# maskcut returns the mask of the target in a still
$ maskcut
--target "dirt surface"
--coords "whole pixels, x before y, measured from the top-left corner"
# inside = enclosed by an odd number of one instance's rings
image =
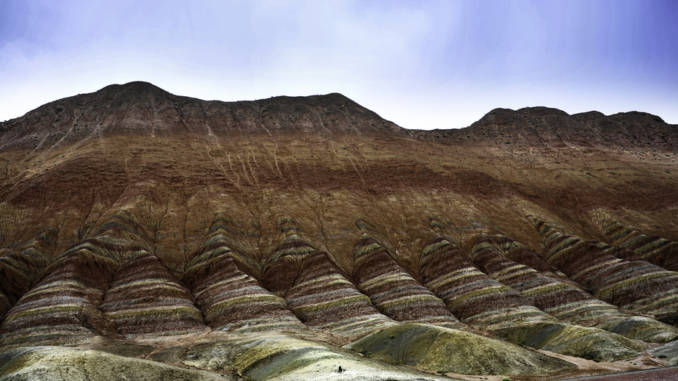
[[[602,381],[606,380],[633,381],[669,381],[678,379],[678,367],[669,367],[667,368],[663,368],[642,370],[604,375],[566,379],[567,380],[583,380]]]

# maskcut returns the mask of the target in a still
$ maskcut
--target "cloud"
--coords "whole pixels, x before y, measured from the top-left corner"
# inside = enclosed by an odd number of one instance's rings
[[[261,98],[276,95],[304,95],[339,91],[386,117],[408,128],[446,128],[466,126],[494,107],[519,107],[543,104],[575,112],[596,108],[608,113],[636,108],[660,114],[665,120],[678,121],[678,111],[668,105],[678,100],[678,77],[674,63],[678,56],[675,35],[678,30],[670,18],[671,2],[617,1],[519,1],[494,2],[476,1],[200,1],[71,1],[65,2],[8,0],[0,3],[0,79],[6,91],[0,91],[0,120],[15,117],[46,102],[76,93],[94,91],[108,84],[144,79],[173,92],[202,98],[228,100]]]

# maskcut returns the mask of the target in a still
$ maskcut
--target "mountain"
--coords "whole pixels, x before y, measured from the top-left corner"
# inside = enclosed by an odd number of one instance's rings
[[[626,112],[606,116],[599,112],[594,111],[570,115],[561,110],[544,107],[530,107],[517,110],[503,109],[494,109],[467,128],[452,130],[438,130],[430,133],[426,131],[419,136],[425,138],[430,135],[451,143],[476,143],[515,144],[522,146],[547,146],[560,147],[568,145],[574,145],[586,147],[597,146],[605,147],[657,149],[675,151],[678,147],[678,126],[667,124],[659,117],[651,114],[639,112]]]
[[[78,95],[52,102],[28,113],[22,117],[3,123],[0,127],[3,132],[0,148],[48,149],[57,144],[70,144],[90,138],[124,135],[149,136],[163,136],[189,134],[213,136],[217,135],[264,134],[271,135],[297,133],[316,133],[320,131],[331,134],[402,134],[402,129],[340,94],[334,93],[320,96],[300,97],[279,96],[263,100],[233,102],[205,101],[171,94],[147,82],[133,82],[123,85],[110,85],[94,93]]]
[[[647,113],[631,112],[606,116],[597,112],[570,115],[554,108],[495,109],[467,128],[429,131],[404,129],[338,93],[232,102],[208,101],[174,95],[146,82],[133,82],[54,101],[0,126],[0,380],[43,377],[104,379],[142,375],[148,379],[257,379],[435,380],[480,375],[564,377],[676,364],[678,307],[678,127]]]
[[[447,143],[486,143],[532,145],[616,145],[622,147],[649,147],[657,149],[676,150],[678,142],[678,126],[666,124],[659,116],[638,112],[620,113],[608,116],[595,111],[571,115],[557,109],[542,107],[533,107],[516,110],[494,109],[470,126],[462,129],[436,130],[407,130],[381,118],[375,113],[338,93],[304,97],[292,97],[280,96],[262,100],[233,102],[207,101],[171,94],[147,82],[132,82],[122,85],[110,85],[94,93],[78,95],[49,103],[18,118],[1,124],[2,140],[0,147],[7,149],[15,147],[34,149],[46,149],[55,144],[72,143],[94,136],[135,135],[146,136],[186,134],[209,135],[266,134],[270,135],[295,133],[409,136],[425,140],[437,140]]]

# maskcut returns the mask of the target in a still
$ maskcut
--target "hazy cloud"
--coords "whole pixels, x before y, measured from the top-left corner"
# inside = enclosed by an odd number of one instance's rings
[[[98,1],[64,1],[0,0],[0,120],[16,117],[48,101],[82,92],[91,92],[111,83],[147,80],[171,92],[203,98],[228,100],[260,98],[284,94],[296,96],[338,91],[407,128],[448,128],[466,126],[494,107],[554,106],[572,113],[595,109],[608,113],[636,109],[656,113],[671,122],[678,123],[678,25],[673,19],[678,8],[677,2],[654,0],[466,1]]]

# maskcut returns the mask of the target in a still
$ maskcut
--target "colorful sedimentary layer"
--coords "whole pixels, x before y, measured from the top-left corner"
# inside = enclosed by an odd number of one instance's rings
[[[286,293],[288,304],[293,310],[307,325],[328,330],[333,334],[353,340],[374,331],[396,323],[381,313],[374,307],[367,296],[358,291],[355,287],[341,272],[326,253],[318,251],[305,257],[300,264],[300,269],[296,280],[293,285]]]
[[[115,336],[115,330],[102,314],[99,308],[104,295],[123,257],[128,254],[137,252],[140,248],[128,238],[137,236],[136,232],[138,228],[126,213],[119,213],[112,217],[96,231],[92,237],[65,251],[44,270],[45,275],[38,284],[26,293],[8,313],[1,329],[6,332],[0,340],[0,345],[57,344],[83,342],[95,335],[104,335]]]
[[[362,238],[356,245],[354,251],[354,277],[360,290],[369,296],[375,306],[383,313],[397,321],[434,324],[450,328],[462,328],[464,325],[446,309],[444,302],[420,284],[395,261],[384,246],[364,233]]]
[[[38,278],[49,261],[49,253],[52,249],[56,236],[56,231],[50,229],[43,232],[34,239],[27,242],[15,248],[1,248],[0,251],[0,284],[0,319],[34,283]]]
[[[491,236],[484,236],[486,240],[502,251],[503,256],[517,263],[519,263],[539,271],[540,273],[554,275],[557,271],[544,260],[540,255],[530,248],[505,236],[499,235],[495,235]]]
[[[304,257],[300,264],[299,277],[287,294],[288,304],[308,326],[322,329],[331,334],[354,342],[347,347],[368,357],[398,365],[409,365],[432,372],[442,373],[446,372],[491,374],[513,372],[525,374],[545,374],[561,371],[570,365],[556,359],[513,345],[473,333],[433,325],[395,322],[376,310],[368,297],[360,293],[347,278],[343,276],[325,252],[315,252]],[[470,344],[461,351],[459,344]],[[487,356],[477,356],[481,352]],[[521,363],[518,368],[512,366]]]
[[[564,324],[555,318],[532,305],[517,291],[491,278],[476,268],[458,248],[444,237],[436,237],[423,249],[421,272],[422,282],[444,300],[450,310],[464,322],[489,330],[513,343],[552,351],[558,353],[599,360],[613,360],[635,356],[645,346],[640,342],[635,342],[616,334],[595,328]]]
[[[115,326],[118,332],[126,337],[134,337],[140,335],[178,335],[195,333],[205,328],[202,322],[202,315],[193,303],[191,295],[187,289],[180,284],[156,256],[148,253],[141,253],[122,265],[106,294],[101,308],[105,315]]]
[[[678,334],[673,327],[646,317],[634,316],[621,312],[617,307],[595,298],[583,290],[557,277],[545,275],[532,268],[508,259],[501,248],[507,248],[520,245],[509,238],[502,236],[482,236],[475,239],[471,257],[474,263],[491,277],[521,292],[527,301],[558,319],[575,324],[596,327],[620,334],[626,337],[651,342],[666,342],[676,338]],[[524,247],[524,251],[530,250]]]
[[[293,284],[301,269],[300,264],[303,259],[308,255],[314,253],[316,250],[308,241],[301,237],[298,226],[292,218],[287,217],[280,220],[280,242],[266,263],[263,274],[263,278],[267,288],[277,293],[284,290],[288,290]]]
[[[95,335],[111,332],[98,307],[119,262],[119,256],[96,245],[90,241],[86,241],[62,253],[46,270],[46,275],[39,283],[23,296],[8,313],[2,325],[3,334],[0,339],[0,346],[27,345],[43,345],[81,342]]]
[[[653,316],[658,320],[673,324],[678,323],[678,273],[666,270],[648,262],[640,260],[633,261],[620,258],[619,249],[597,241],[586,241],[577,236],[564,234],[546,223],[535,218],[532,219],[537,229],[544,238],[546,248],[543,255],[549,263],[564,272],[571,279],[577,282],[598,298],[630,311]]]
[[[375,330],[394,324],[392,320],[378,311],[371,303],[369,297],[359,292],[335,264],[327,253],[317,250],[301,236],[293,220],[284,218],[281,224],[281,241],[272,256],[264,272],[268,288],[277,294],[284,295],[290,308],[308,326],[327,330],[333,334],[351,340],[364,336]]]
[[[649,236],[637,230],[629,228],[614,220],[609,220],[604,223],[603,229],[606,241],[610,244],[628,250],[619,252],[627,254],[623,259],[634,260],[645,260],[652,263],[669,270],[678,271],[678,242],[673,241],[657,236]]]
[[[423,250],[420,274],[423,283],[444,301],[453,314],[467,323],[487,329],[494,330],[510,327],[516,324],[525,324],[537,322],[555,322],[554,318],[546,314],[535,307],[525,303],[519,292],[489,277],[472,264],[456,245],[444,237],[436,237]]]
[[[229,238],[231,223],[221,216],[213,222],[209,230],[208,236],[203,245],[190,260],[183,278],[184,282],[191,288],[197,304],[203,312],[207,324],[214,328],[221,330],[250,331],[294,329],[303,328],[303,325],[287,307],[284,299],[273,294],[260,286],[254,278],[241,270],[239,265],[245,258],[230,247]]]

